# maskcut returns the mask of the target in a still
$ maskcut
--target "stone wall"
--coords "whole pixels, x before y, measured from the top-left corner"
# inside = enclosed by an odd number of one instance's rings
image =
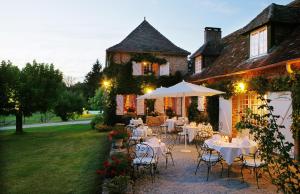
[[[169,62],[170,66],[170,72],[171,74],[175,74],[176,71],[180,71],[184,76],[188,71],[188,63],[187,58],[186,56],[174,55],[169,55],[153,54],[157,57],[166,59]],[[130,61],[131,55],[130,53],[112,53],[112,58],[114,63],[120,63],[118,64],[124,63],[128,63],[126,62]]]

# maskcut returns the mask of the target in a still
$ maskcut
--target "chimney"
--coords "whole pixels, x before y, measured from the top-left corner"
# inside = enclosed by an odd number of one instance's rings
[[[204,43],[207,43],[209,41],[217,41],[221,40],[221,28],[209,27],[205,27],[204,38]]]

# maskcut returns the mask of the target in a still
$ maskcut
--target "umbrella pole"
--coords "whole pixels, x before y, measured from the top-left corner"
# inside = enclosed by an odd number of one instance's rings
[[[187,134],[187,130],[184,126],[183,128],[183,132],[184,134],[185,144],[184,149],[181,150],[181,152],[185,152],[188,153],[192,151],[188,149],[187,149],[186,145],[187,147],[187,142],[186,138]],[[182,116],[184,117],[187,115],[183,114],[183,113],[185,110],[185,96],[183,96],[182,102],[183,100],[182,110]]]

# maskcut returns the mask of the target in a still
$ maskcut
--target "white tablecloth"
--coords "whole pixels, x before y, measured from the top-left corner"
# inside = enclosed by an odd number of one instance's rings
[[[143,120],[141,119],[131,119],[130,122],[130,124],[137,126],[138,125],[143,125]]]
[[[176,121],[175,119],[167,119],[166,121],[168,128],[168,132],[170,132],[174,131],[175,127]]]
[[[240,156],[241,154],[245,154],[254,153],[257,149],[257,144],[253,141],[250,140],[250,145],[244,146],[236,139],[233,139],[232,143],[225,142],[221,141],[215,141],[211,139],[207,139],[205,142],[209,148],[215,149],[215,150],[219,151],[225,161],[230,165],[232,164],[235,158]]]
[[[190,126],[184,126],[183,129],[183,131],[185,131],[187,135],[188,133],[189,142],[192,142],[197,133],[198,130],[200,130],[196,127]]]
[[[158,157],[162,156],[166,151],[167,149],[165,143],[162,142],[160,143],[156,141],[151,141],[151,139],[146,142],[143,143],[150,145],[149,146],[153,148],[154,152],[154,154]]]

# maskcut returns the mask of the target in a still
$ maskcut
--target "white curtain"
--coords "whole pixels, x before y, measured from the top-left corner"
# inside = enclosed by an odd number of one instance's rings
[[[141,75],[142,75],[142,71],[141,64],[139,63],[134,62],[136,61],[132,61],[132,68],[133,72],[132,70],[132,75],[138,75],[136,76]]]
[[[117,95],[116,98],[117,107],[116,108],[116,114],[119,115],[123,115],[124,113],[124,100],[123,95]]]
[[[162,76],[163,75],[167,75],[168,76],[170,71],[169,64],[169,62],[168,62],[165,64],[160,65],[160,75]]]
[[[182,110],[181,103],[181,99],[182,101],[181,97],[177,97],[176,100],[176,111],[177,115],[181,115],[181,108]]]
[[[163,98],[157,98],[155,101],[155,111],[159,112],[160,113],[164,113],[164,103]]]
[[[198,105],[197,109],[200,111],[204,111],[204,103],[205,97],[203,96],[198,96]]]
[[[137,115],[144,115],[144,104],[145,106],[144,101],[143,99],[137,99]],[[140,95],[136,96],[139,97],[139,96]]]

